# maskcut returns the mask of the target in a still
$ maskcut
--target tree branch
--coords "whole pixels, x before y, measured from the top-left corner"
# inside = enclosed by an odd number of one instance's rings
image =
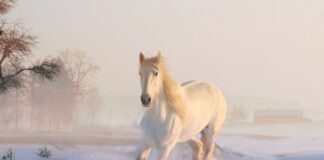
[[[8,10],[12,7],[13,7],[16,2],[16,0],[0,0],[0,14],[4,14],[4,13],[8,12]]]
[[[52,79],[60,70],[60,66],[55,62],[45,61],[41,63],[41,64],[26,68],[22,68],[12,74],[4,76],[0,80],[0,93],[9,89],[10,88],[16,88],[20,86],[19,75],[25,71],[31,71],[35,73],[41,77],[48,79]]]

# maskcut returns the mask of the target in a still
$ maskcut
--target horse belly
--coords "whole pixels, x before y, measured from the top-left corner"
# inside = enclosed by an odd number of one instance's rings
[[[186,121],[183,126],[180,138],[181,141],[186,141],[195,137],[199,133],[207,126],[214,115],[214,109],[215,107],[211,105],[206,105],[204,106],[199,108],[195,107],[191,108]]]

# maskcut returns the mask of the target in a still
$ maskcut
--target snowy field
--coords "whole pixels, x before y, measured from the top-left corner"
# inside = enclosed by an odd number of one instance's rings
[[[223,134],[219,136],[218,143],[220,147],[215,155],[215,160],[217,156],[220,160],[324,160],[324,139],[316,138],[307,139],[303,138],[297,139],[280,137],[262,136],[243,135],[235,134]],[[92,144],[62,144],[60,143],[46,144],[47,148],[51,151],[52,155],[50,159],[55,160],[133,160],[133,152],[136,146],[137,140],[132,139],[123,141],[119,143],[115,140],[109,138],[103,138],[102,141],[107,141],[100,145]],[[4,155],[8,148],[12,148],[15,156],[15,160],[44,160],[38,156],[38,149],[45,145],[41,143],[37,144],[13,143],[0,143],[0,154]],[[189,146],[184,143],[177,145],[170,158],[172,160],[186,160],[191,159]],[[150,159],[154,159],[154,151]]]
[[[282,125],[252,125],[228,126],[224,127],[217,141],[218,147],[213,159],[228,160],[324,160],[324,125],[322,121],[317,123],[310,123]],[[60,133],[0,133],[0,156],[3,157],[9,148],[12,148],[15,157],[14,160],[44,160],[38,156],[39,148],[46,146],[51,151],[52,155],[49,159],[56,160],[131,160],[135,158],[133,154],[140,137],[140,133],[138,129],[132,128],[118,128],[110,130],[93,133],[86,132]],[[191,159],[191,151],[189,147],[185,142],[177,145],[171,154],[170,160],[186,160]],[[156,151],[153,150],[150,160],[154,160]]]

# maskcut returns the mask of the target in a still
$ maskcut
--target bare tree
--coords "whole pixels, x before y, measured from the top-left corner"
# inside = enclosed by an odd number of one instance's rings
[[[52,61],[46,60],[38,64],[33,64],[27,67],[22,65],[26,58],[32,54],[32,49],[36,46],[37,42],[37,38],[26,29],[24,27],[22,23],[9,23],[6,19],[2,18],[0,21],[0,93],[9,89],[19,87],[21,83],[21,79],[19,79],[19,75],[25,71],[31,71],[46,78],[52,78],[59,70],[59,66]],[[0,0],[0,13],[3,14],[7,12],[15,3],[15,0]]]
[[[32,120],[32,127],[37,128],[42,125],[44,129],[44,123],[49,124],[45,127],[50,131],[55,131],[65,129],[69,127],[76,121],[81,109],[82,109],[80,103],[87,103],[90,96],[93,102],[95,99],[95,88],[91,84],[94,74],[98,67],[93,64],[83,51],[77,50],[64,50],[55,58],[56,62],[60,67],[60,71],[51,82],[47,80],[40,82],[36,75],[30,86],[31,86],[31,104],[32,118],[37,118]]]
[[[63,62],[62,68],[67,74],[72,81],[73,83],[74,89],[74,93],[78,96],[82,97],[89,93],[89,91],[92,91],[93,87],[91,84],[91,80],[92,80],[94,75],[93,74],[98,70],[98,66],[91,62],[91,60],[86,54],[84,51],[75,49],[73,50],[67,49],[62,51],[61,51],[58,58]]]
[[[43,78],[51,79],[58,73],[60,68],[54,59],[50,60],[44,60],[37,63],[27,62],[27,58],[32,55],[32,49],[37,45],[37,37],[24,27],[23,23],[9,21],[5,18],[4,14],[8,12],[16,4],[16,0],[0,0],[0,105],[1,125],[9,128],[12,126],[18,129],[21,118],[26,105],[24,105],[26,97],[25,90],[17,87],[24,86],[31,72]]]
[[[0,0],[0,14],[3,14],[8,12],[10,8],[11,8],[15,5],[16,1],[17,0]]]
[[[101,109],[104,107],[104,102],[102,98],[99,93],[99,92],[96,88],[91,90],[86,98],[86,103],[87,121],[88,125],[96,126],[96,118],[99,111]]]
[[[59,75],[55,77],[53,81],[46,80],[42,80],[37,76],[33,76],[33,78],[30,90],[31,95],[30,97],[32,116],[32,123],[31,127],[38,130],[41,129],[44,131],[57,131],[69,126],[73,121],[74,113],[77,113],[77,103],[76,98],[73,92],[72,82],[64,71],[61,71]]]

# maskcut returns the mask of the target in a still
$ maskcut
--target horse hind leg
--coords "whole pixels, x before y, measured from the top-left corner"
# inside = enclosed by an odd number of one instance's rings
[[[203,142],[200,141],[194,138],[194,139],[189,140],[188,143],[190,146],[193,152],[193,160],[202,160],[203,154]]]
[[[211,160],[213,156],[213,153],[215,149],[216,145],[216,138],[220,130],[223,125],[225,118],[227,110],[226,107],[226,103],[223,97],[221,100],[218,105],[218,109],[217,113],[214,118],[212,118],[208,125],[203,129],[202,134],[202,140],[204,143],[204,156],[203,160]]]
[[[214,151],[215,149],[216,141],[216,137],[219,131],[220,130],[214,127],[216,126],[213,125],[209,125],[205,127],[201,133],[201,139],[203,143],[204,153],[203,160],[212,160]]]
[[[203,160],[211,160],[212,158],[215,146],[215,142],[216,136],[215,137],[213,133],[208,128],[207,126],[202,132],[201,137],[202,142],[203,140],[204,152]]]

